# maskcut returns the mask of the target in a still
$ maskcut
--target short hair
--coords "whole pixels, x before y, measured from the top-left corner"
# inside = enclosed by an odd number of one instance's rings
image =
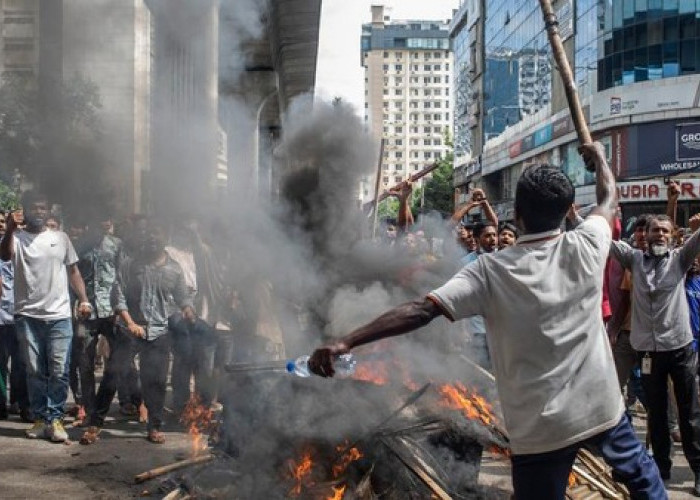
[[[518,231],[514,224],[507,222],[502,225],[502,226],[499,232],[499,235],[502,231],[507,230],[513,233],[517,239],[518,235]]]
[[[49,198],[45,194],[37,190],[27,190],[22,194],[21,199],[21,205],[25,210],[29,208],[34,204],[38,202],[47,202],[48,204]]]
[[[647,216],[645,229],[648,233],[652,222],[667,222],[674,228],[673,220],[668,216],[664,214],[651,214]]]
[[[479,239],[484,231],[489,227],[494,227],[497,232],[497,228],[493,223],[487,222],[478,222],[480,223],[476,223],[473,227],[473,234],[475,238]]]
[[[641,228],[643,228],[646,230],[647,225],[648,221],[651,216],[650,214],[640,214],[635,221],[634,226],[634,230]]]
[[[525,169],[519,179],[516,187],[515,206],[516,215],[521,218],[526,231],[535,233],[553,230],[559,228],[567,212],[573,203],[575,196],[575,189],[570,179],[559,169],[547,164],[529,166]]]

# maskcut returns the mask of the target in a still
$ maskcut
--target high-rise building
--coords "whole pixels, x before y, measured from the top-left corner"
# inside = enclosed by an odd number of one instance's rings
[[[681,224],[700,209],[700,155],[695,138],[700,134],[700,3],[690,0],[627,1],[601,2],[597,0],[554,0],[553,6],[592,136],[603,143],[618,180],[621,205],[624,217],[663,210],[665,195],[664,177],[673,176],[684,186],[678,213]],[[465,0],[452,23],[452,40],[466,40],[470,47],[456,50],[457,82],[469,81],[469,93],[456,88],[455,127],[470,126],[473,161],[461,164],[455,172],[456,184],[466,189],[476,186],[485,188],[501,219],[512,219],[515,182],[526,166],[545,162],[561,166],[576,186],[577,203],[594,203],[593,175],[586,171],[577,151],[578,144],[559,73],[555,70],[538,0]]]
[[[419,20],[398,21],[389,19],[382,6],[372,6],[372,23],[362,26],[362,64],[365,69],[365,122],[378,145],[384,139],[384,154],[382,161],[380,187],[386,189],[436,161],[448,151],[446,141],[451,125],[452,56],[447,22]],[[360,198],[365,200],[374,198],[372,179],[367,179],[361,187]]]
[[[2,9],[0,13],[0,25],[2,29],[2,38],[0,48],[0,73],[4,76],[14,75],[21,76],[36,76],[39,62],[39,33],[38,0],[2,0],[1,5]]]

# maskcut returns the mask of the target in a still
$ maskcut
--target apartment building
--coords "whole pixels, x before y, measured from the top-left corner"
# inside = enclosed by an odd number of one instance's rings
[[[419,20],[395,21],[386,16],[384,6],[372,6],[372,23],[362,26],[362,64],[365,69],[365,121],[378,145],[384,139],[384,150],[381,168],[380,189],[387,189],[445,155],[449,148],[446,142],[451,124],[451,92],[452,56],[446,22]],[[361,186],[360,199],[364,201],[374,198],[374,178],[366,178]]]

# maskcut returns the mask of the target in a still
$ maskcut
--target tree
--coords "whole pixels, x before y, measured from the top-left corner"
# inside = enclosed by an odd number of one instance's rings
[[[425,182],[421,193],[419,188],[415,192],[412,205],[413,214],[423,212],[434,211],[438,211],[444,214],[451,214],[453,210],[454,191],[453,180],[453,153],[450,151],[446,156],[438,160],[439,166],[432,174],[431,178]],[[423,205],[421,209],[421,198]]]
[[[5,211],[18,209],[19,205],[19,198],[16,192],[7,184],[0,179],[0,210]]]

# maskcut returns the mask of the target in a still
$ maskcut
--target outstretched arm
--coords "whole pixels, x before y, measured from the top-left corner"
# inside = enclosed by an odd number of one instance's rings
[[[405,334],[428,324],[435,318],[444,314],[432,299],[425,299],[403,304],[387,312],[371,322],[359,328],[332,344],[321,347],[312,354],[308,364],[311,371],[317,375],[324,377],[330,377],[334,375],[333,361],[336,356],[346,353],[356,347],[390,337]]]
[[[676,225],[677,213],[677,202],[681,192],[680,187],[677,182],[672,181],[668,184],[667,193],[667,206],[666,215],[671,219],[674,226]]]

